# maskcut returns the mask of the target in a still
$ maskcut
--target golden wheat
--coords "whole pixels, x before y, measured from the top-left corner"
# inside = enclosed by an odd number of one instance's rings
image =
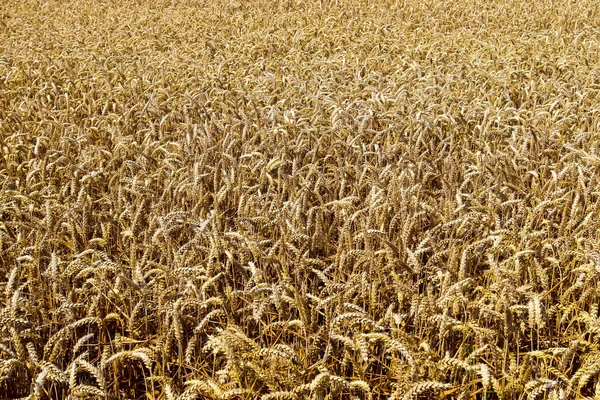
[[[600,397],[599,241],[600,167],[600,7],[593,1],[517,0],[488,1],[388,0],[108,1],[25,0],[0,6],[0,283],[0,398],[271,399],[422,399],[430,398],[549,399]]]

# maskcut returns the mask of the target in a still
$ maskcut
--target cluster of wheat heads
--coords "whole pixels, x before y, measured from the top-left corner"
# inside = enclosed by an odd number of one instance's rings
[[[598,5],[593,1],[360,1],[117,1],[1,1],[0,17],[0,397],[131,399],[523,399],[570,399],[599,396],[600,344],[599,290],[600,40]]]

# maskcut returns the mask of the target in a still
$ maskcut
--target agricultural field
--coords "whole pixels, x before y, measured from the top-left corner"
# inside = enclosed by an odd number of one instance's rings
[[[600,399],[600,3],[590,0],[381,0],[122,0],[118,1],[0,0],[0,398],[55,399],[256,399],[261,400],[390,399]]]

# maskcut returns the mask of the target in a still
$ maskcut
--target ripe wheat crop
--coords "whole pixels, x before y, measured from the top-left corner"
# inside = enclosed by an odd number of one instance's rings
[[[264,400],[377,399],[600,399],[600,7],[596,1],[506,0],[301,0],[122,0],[118,1],[0,0],[0,398],[55,399],[260,399]]]

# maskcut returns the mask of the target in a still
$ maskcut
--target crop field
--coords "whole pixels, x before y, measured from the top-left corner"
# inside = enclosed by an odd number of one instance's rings
[[[434,399],[600,399],[600,5],[593,0],[381,0],[119,0],[0,0],[0,398],[55,399],[237,400]]]

